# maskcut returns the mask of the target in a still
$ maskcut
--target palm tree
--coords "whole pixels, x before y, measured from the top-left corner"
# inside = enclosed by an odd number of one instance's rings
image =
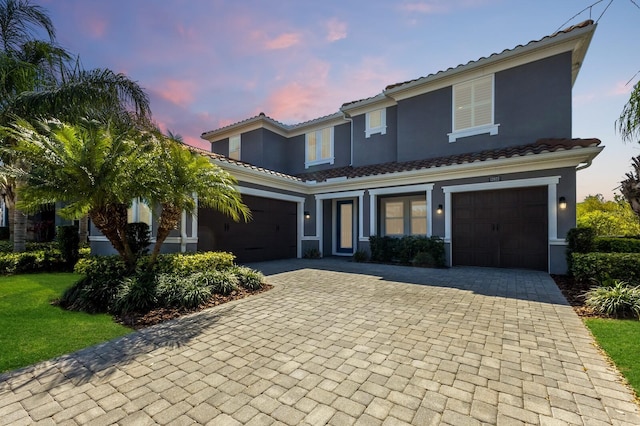
[[[37,40],[36,33],[38,29],[42,29],[46,31],[51,41],[55,40],[55,29],[51,20],[42,6],[33,4],[30,0],[0,0],[0,44],[4,52],[17,52],[21,50],[24,43],[28,41]]]
[[[616,123],[617,128],[621,135],[624,141],[640,142],[640,102],[640,82],[636,83],[628,101]],[[635,213],[640,217],[640,156],[632,159],[632,164],[634,171],[626,174],[626,179],[621,182],[621,192]]]
[[[242,202],[233,177],[205,158],[157,132],[145,132],[134,128],[124,129],[92,120],[71,125],[52,120],[39,122],[35,126],[24,120],[19,120],[10,127],[0,128],[2,132],[18,142],[12,150],[22,163],[20,167],[4,166],[3,172],[24,181],[24,187],[20,188],[21,200],[17,206],[29,212],[37,210],[42,204],[61,202],[67,204],[57,213],[64,218],[75,219],[88,215],[92,222],[108,239],[130,268],[134,268],[137,260],[126,238],[127,210],[134,198],[142,199],[160,208],[156,242],[148,264],[149,269],[153,268],[161,247],[171,230],[177,228],[183,210],[195,214],[199,204],[214,208],[237,220],[250,218],[250,211]]]
[[[177,229],[183,210],[190,214],[197,213],[198,205],[214,208],[236,221],[243,220],[250,220],[251,216],[249,208],[241,202],[241,197],[235,186],[237,182],[230,174],[211,163],[208,159],[185,147],[181,143],[181,138],[170,134],[169,138],[161,136],[154,152],[157,177],[151,188],[149,202],[160,207],[160,215],[155,244],[147,267],[151,268],[155,262],[161,247],[171,230]]]
[[[63,63],[70,57],[64,50],[54,45],[55,37],[55,29],[49,17],[41,6],[33,4],[28,0],[0,0],[0,124],[6,123],[10,103],[19,93],[51,83],[64,68]],[[16,187],[21,183],[8,176],[2,176],[1,182],[5,203],[11,213],[9,223],[15,251],[24,251],[26,235],[26,215],[15,208],[17,191]],[[49,42],[38,40],[37,35],[38,29],[44,30],[49,38]],[[11,161],[11,153],[0,158],[4,164]],[[4,145],[13,143],[5,140]]]
[[[125,76],[107,69],[83,70],[78,59],[71,64],[71,56],[63,49],[55,45],[55,29],[44,9],[28,0],[0,0],[0,104],[0,125],[7,125],[17,117],[36,119],[40,117],[55,117],[75,124],[84,117],[93,117],[124,129],[134,126],[148,129],[153,127],[148,96],[138,84]],[[26,216],[14,207],[18,204],[15,197],[21,191],[15,190],[22,182],[6,176],[3,180],[7,204],[13,212],[9,223],[14,242],[14,251],[23,251],[26,232]],[[11,164],[11,150],[5,150],[1,159],[4,164]],[[49,37],[49,42],[37,39],[37,29],[44,30]],[[3,147],[10,147],[16,142],[6,136],[2,142]]]
[[[134,129],[125,130],[92,120],[85,120],[76,125],[68,125],[55,120],[37,122],[35,126],[24,120],[18,120],[13,126],[2,128],[3,135],[11,137],[16,143],[12,150],[22,164],[5,165],[2,171],[25,183],[19,190],[20,200],[16,206],[28,212],[35,212],[44,204],[59,202],[66,203],[57,213],[62,217],[70,219],[79,219],[87,215],[113,246],[130,268],[135,266],[135,256],[126,239],[127,210],[134,198],[147,197],[151,181],[147,176],[153,176],[153,164],[149,162],[146,152],[153,149],[149,138]]]

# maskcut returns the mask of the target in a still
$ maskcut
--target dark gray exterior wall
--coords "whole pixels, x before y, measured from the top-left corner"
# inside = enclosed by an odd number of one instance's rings
[[[317,171],[340,167],[349,166],[351,159],[351,130],[350,123],[345,123],[334,127],[334,164],[325,163],[313,166],[305,169],[305,134],[296,136],[290,139],[286,151],[286,163],[282,171],[289,174],[296,175],[301,173]]]
[[[571,53],[564,53],[552,57],[506,70],[495,74],[495,83],[494,122],[500,125],[497,135],[484,134],[460,138],[450,144],[448,136],[452,129],[452,86],[403,100],[398,103],[398,161],[408,161],[417,159],[438,157],[520,145],[532,143],[541,138],[571,138]]]
[[[365,121],[366,113],[353,117],[353,138],[354,150],[353,166],[360,166],[392,162],[397,160],[398,111],[398,106],[386,107],[386,134],[374,134],[367,138],[365,136]]]
[[[431,158],[450,154],[450,148],[447,133],[451,132],[452,96],[451,86],[400,101],[397,107],[398,136],[397,161],[402,162],[425,158]]]

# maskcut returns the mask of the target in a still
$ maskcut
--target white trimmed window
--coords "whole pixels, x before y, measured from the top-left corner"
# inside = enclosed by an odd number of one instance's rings
[[[152,223],[152,212],[150,207],[144,202],[136,198],[127,212],[128,218],[128,223],[132,223],[141,222],[146,223],[151,229]]]
[[[240,135],[236,135],[229,138],[229,153],[228,157],[235,160],[240,160],[241,146],[241,137]]]
[[[494,74],[454,85],[452,89],[453,93],[453,104],[452,133],[448,134],[449,138],[449,142],[455,142],[457,138],[487,133],[494,135],[498,133],[498,128],[499,124],[494,124]]]
[[[427,235],[427,209],[426,200],[410,200],[411,212],[411,227],[410,231],[411,235]]]
[[[313,165],[328,163],[333,165],[334,161],[334,131],[333,127],[323,129],[307,133],[305,136],[305,169]]]
[[[386,134],[386,108],[377,110],[366,113],[365,121],[366,120],[365,132],[366,138],[368,138],[373,134]]]
[[[381,200],[382,216],[382,235],[389,236],[416,235],[427,235],[427,205],[426,200],[422,197],[411,196],[413,197],[400,197],[384,198]]]

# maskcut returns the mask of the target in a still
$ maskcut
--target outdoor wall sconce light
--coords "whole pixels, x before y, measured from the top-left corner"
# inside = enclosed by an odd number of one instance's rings
[[[436,209],[437,214],[442,214],[443,212],[443,208],[442,204],[439,204],[437,210]]]
[[[310,219],[311,216],[309,211],[304,211],[304,215],[305,219]]]
[[[566,209],[567,205],[566,198],[563,196],[559,198],[559,208],[562,210]]]

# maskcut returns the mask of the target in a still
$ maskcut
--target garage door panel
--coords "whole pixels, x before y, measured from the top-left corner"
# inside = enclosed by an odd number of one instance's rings
[[[452,253],[454,265],[484,266],[522,268],[547,270],[548,232],[547,191],[546,187],[535,187],[462,193],[454,193],[452,199]]]
[[[242,222],[237,223],[218,212],[211,209],[199,209],[199,238],[198,249],[203,250],[218,250],[229,251],[235,254],[238,262],[250,262],[297,257],[297,207],[296,203],[260,197],[248,196],[243,196],[243,201],[252,211],[252,220],[246,223]]]

